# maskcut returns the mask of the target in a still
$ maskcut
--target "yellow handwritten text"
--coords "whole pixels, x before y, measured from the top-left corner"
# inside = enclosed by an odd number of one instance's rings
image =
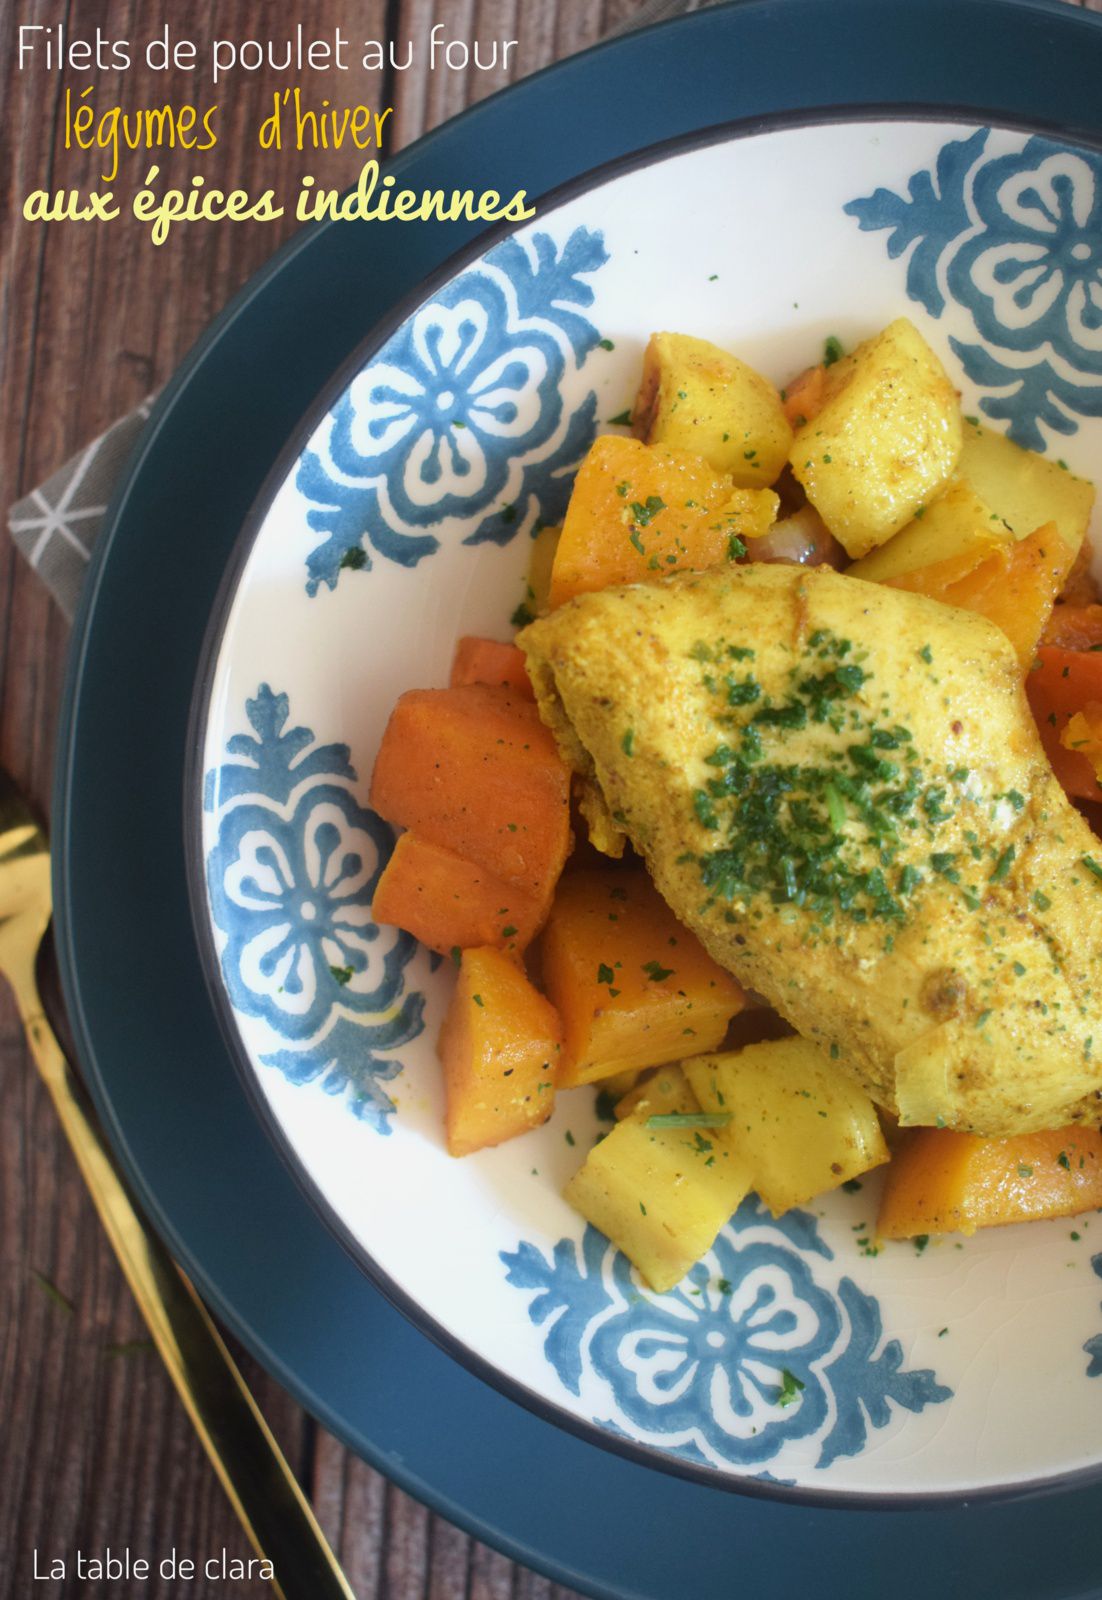
[[[382,147],[385,123],[393,114],[393,107],[388,107],[380,114],[361,104],[340,109],[332,107],[329,98],[323,98],[318,110],[303,107],[300,87],[273,92],[273,110],[259,126],[258,139],[261,148],[281,150],[285,143],[299,151],[306,149],[339,151],[347,142],[359,150]]]
[[[109,170],[101,174],[101,181],[113,182],[118,175],[120,152],[123,146],[131,150],[180,147],[189,150],[207,151],[218,142],[213,123],[218,108],[216,103],[200,113],[197,107],[186,105],[177,109],[169,105],[126,112],[116,106],[97,112],[85,98],[94,91],[91,84],[74,99],[71,88],[66,88],[64,96],[64,148],[69,149],[75,145],[84,150],[99,148],[109,151]]]
[[[345,194],[338,190],[318,188],[310,175],[303,175],[295,212],[298,221],[334,220],[412,221],[419,220],[521,221],[536,216],[536,207],[528,205],[526,190],[518,190],[507,200],[496,190],[486,190],[477,194],[471,189],[450,191],[397,189],[394,176],[381,177],[378,161],[368,160],[361,170],[356,186]]]
[[[205,187],[205,179],[200,175],[192,176],[190,191],[167,189],[159,196],[152,187],[161,170],[155,164],[148,172],[144,186],[134,195],[132,211],[138,221],[150,224],[150,236],[154,245],[163,245],[173,225],[179,222],[212,221],[252,221],[267,222],[276,220],[284,214],[284,207],[276,205],[274,191],[267,189],[256,200],[242,189],[227,191]]]

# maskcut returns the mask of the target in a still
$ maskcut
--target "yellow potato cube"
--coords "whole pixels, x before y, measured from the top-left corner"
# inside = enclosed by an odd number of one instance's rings
[[[1095,499],[1095,486],[1062,468],[1058,462],[1017,446],[1011,440],[972,421],[965,422],[959,471],[1020,539],[1052,520],[1074,556],[1080,549],[1091,515]]]
[[[998,546],[1012,542],[1014,534],[998,513],[979,497],[968,480],[958,478],[891,539],[848,568],[847,575],[877,582],[886,582],[949,560],[960,563],[962,572],[971,556],[976,566]]]
[[[641,440],[695,452],[741,487],[764,487],[773,483],[783,468],[792,440],[792,430],[776,388],[747,364],[708,341],[683,334],[654,333],[644,353],[642,379],[632,412],[632,429]]]
[[[596,1146],[564,1192],[566,1200],[628,1256],[650,1286],[659,1292],[672,1288],[710,1247],[751,1186],[750,1166],[709,1125],[651,1126],[645,1114],[625,1118]]]
[[[826,370],[826,398],[820,412],[796,433],[789,456],[793,471],[831,532],[853,557],[861,557],[899,532],[952,479],[961,451],[962,425],[957,395],[939,360],[909,319],[901,318]]]
[[[684,1072],[703,1108],[732,1115],[723,1140],[746,1161],[752,1174],[752,1186],[775,1216],[803,1203],[890,1159],[875,1108],[864,1091],[838,1068],[818,1046],[796,1037],[750,1045],[738,1052],[698,1058],[683,1063]]]
[[[700,1109],[698,1101],[681,1068],[671,1064],[648,1074],[618,1100],[615,1110],[617,1121],[629,1115],[651,1115],[669,1113],[684,1113]]]

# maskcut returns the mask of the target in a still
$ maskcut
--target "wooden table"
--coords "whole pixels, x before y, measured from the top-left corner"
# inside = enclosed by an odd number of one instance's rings
[[[158,1600],[266,1597],[267,1584],[157,1581],[121,1588],[33,1582],[33,1558],[129,1547],[135,1556],[250,1554],[170,1384],[158,1365],[26,1054],[7,991],[0,993],[0,1215],[3,1259],[0,1298],[0,1596],[74,1597],[91,1592]],[[286,217],[279,223],[177,228],[159,250],[127,224],[5,225],[0,248],[4,398],[0,440],[0,485],[7,502],[42,480],[71,453],[165,381],[206,324],[294,227]],[[361,1600],[569,1600],[566,1592],[483,1547],[415,1502],[341,1447],[244,1354],[246,1374],[313,1502]],[[339,24],[356,38],[422,36],[439,19],[450,37],[468,40],[518,39],[507,73],[395,72],[357,81],[357,96],[393,109],[390,148],[394,150],[496,88],[590,44],[639,10],[639,0],[302,0],[292,13],[254,0],[219,0],[216,33],[237,39],[277,34],[286,16],[320,38]],[[212,7],[195,0],[152,8],[117,0],[24,1],[18,11],[0,4],[7,55],[4,128],[13,141],[8,197],[39,187],[92,187],[99,169],[94,155],[62,148],[63,92],[93,80],[71,74],[17,73],[10,45],[17,22],[53,24],[67,14],[72,32],[144,39],[167,17],[181,37],[210,38]],[[4,535],[0,564],[0,762],[47,808],[67,631],[64,621]],[[221,163],[242,187],[260,189],[272,181],[273,163],[245,136],[262,114],[278,79],[259,72],[220,96]],[[123,75],[95,75],[94,101],[128,107],[213,98],[198,74],[155,74],[137,65]],[[292,194],[302,170],[338,188],[351,180],[363,158],[356,153],[299,156],[284,150],[278,167],[280,186]],[[165,183],[187,182],[195,158],[169,151],[160,162]],[[144,175],[143,156],[130,156],[123,171],[133,189]],[[1102,0],[1068,0],[1101,11]]]

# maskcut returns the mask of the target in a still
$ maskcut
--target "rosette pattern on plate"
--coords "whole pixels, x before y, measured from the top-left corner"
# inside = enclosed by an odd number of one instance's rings
[[[418,946],[408,934],[376,925],[369,914],[373,891],[393,845],[390,831],[375,814],[359,805],[347,745],[318,743],[310,728],[290,725],[289,699],[263,683],[244,709],[252,732],[236,734],[226,742],[230,760],[207,774],[203,804],[218,817],[217,839],[206,860],[212,917],[220,933],[221,971],[236,1011],[265,1024],[271,1043],[260,1059],[296,1083],[319,1082],[328,1093],[345,1093],[351,1109],[381,1132],[387,1132],[394,1105],[384,1086],[402,1070],[393,1052],[417,1036],[422,1027],[423,995],[406,987],[407,967]]]
[[[896,1407],[915,1413],[951,1397],[929,1369],[906,1370],[899,1341],[884,1341],[879,1302],[845,1276],[834,1287],[816,1268],[834,1257],[811,1215],[797,1210],[775,1220],[752,1195],[677,1289],[660,1296],[644,1288],[626,1258],[588,1225],[580,1242],[560,1239],[550,1260],[530,1242],[502,1255],[510,1285],[533,1293],[527,1311],[532,1322],[547,1329],[543,1351],[562,1384],[571,1394],[592,1396],[595,1422],[639,1442],[662,1446],[695,1463],[752,1469],[773,1461],[783,1468],[786,1448],[812,1442],[817,1469],[863,1450],[871,1429],[886,1425]]]
[[[944,144],[932,169],[913,172],[904,195],[883,187],[844,206],[864,230],[887,230],[887,250],[893,259],[907,254],[907,295],[939,319],[950,303],[968,314],[976,339],[953,337],[949,341],[969,378],[986,393],[980,407],[991,418],[1007,422],[1009,435],[1023,446],[1044,451],[1051,435],[1075,434],[1079,417],[1102,417],[1102,156],[1094,151],[1031,136],[1017,152],[989,155],[989,129]]]
[[[608,260],[600,232],[579,226],[559,245],[548,232],[506,240],[445,286],[406,320],[349,386],[302,456],[295,482],[309,503],[308,526],[325,537],[307,556],[307,593],[335,587],[343,569],[370,569],[374,555],[410,568],[437,550],[443,535],[466,544],[507,544],[519,533],[562,514],[573,472],[596,432],[596,398],[592,389],[568,404],[564,396],[579,386],[569,383],[601,340],[599,331],[581,312],[594,301],[588,278]]]

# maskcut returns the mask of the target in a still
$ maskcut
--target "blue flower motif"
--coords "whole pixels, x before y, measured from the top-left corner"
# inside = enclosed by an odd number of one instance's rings
[[[1008,421],[1010,437],[1030,449],[1045,450],[1046,432],[1068,435],[1077,431],[1076,416],[1102,416],[1102,156],[1039,137],[1028,138],[1020,150],[993,158],[986,153],[990,130],[980,129],[965,139],[949,141],[938,154],[933,173],[918,171],[908,180],[906,197],[883,188],[844,206],[864,230],[888,230],[887,253],[894,259],[910,249],[906,278],[907,294],[939,318],[949,299],[969,313],[979,342],[954,338],[950,341],[968,376],[981,388],[998,391],[981,399],[981,409],[992,418]]]
[[[968,305],[981,338],[1004,348],[1029,353],[1044,339],[1069,365],[1102,375],[1102,159],[1053,146],[1046,140],[1033,139],[1022,152],[989,161],[976,172],[971,195],[980,226],[955,254],[948,266],[948,284],[955,298]]]
[[[306,1038],[316,1033],[334,1009],[366,1013],[381,1010],[394,990],[413,943],[409,936],[372,923],[370,909],[375,886],[393,842],[389,831],[373,813],[363,810],[348,790],[325,784],[308,788],[288,818],[259,805],[239,805],[227,813],[208,861],[208,881],[215,922],[229,935],[221,961],[233,1004],[245,1014],[262,1016],[286,1038]]]
[[[448,520],[465,543],[505,542],[560,513],[569,486],[566,476],[595,436],[595,396],[591,390],[567,413],[563,385],[600,341],[598,330],[573,307],[590,305],[594,294],[585,279],[608,259],[599,234],[579,227],[559,250],[547,234],[535,234],[527,251],[515,238],[507,240],[445,287],[406,321],[343,395],[327,424],[327,439],[303,453],[295,484],[313,506],[306,517],[310,527],[329,536],[308,558],[307,593],[336,585],[342,569],[370,569],[368,545],[386,559],[411,567],[440,547],[435,529]]]
[[[548,1325],[544,1353],[567,1390],[579,1396],[587,1373],[599,1382],[614,1408],[600,1423],[625,1437],[662,1445],[691,1460],[751,1468],[774,1459],[797,1440],[817,1439],[819,1468],[865,1447],[869,1426],[881,1427],[889,1421],[893,1404],[915,1412],[950,1396],[929,1371],[904,1372],[898,1341],[881,1346],[882,1326],[877,1302],[844,1277],[835,1291],[819,1281],[814,1260],[832,1257],[811,1215],[797,1211],[775,1220],[751,1196],[723,1231],[708,1258],[694,1267],[679,1287],[660,1297],[640,1287],[628,1261],[590,1226],[577,1249],[569,1239],[558,1242],[550,1262],[529,1242],[502,1256],[510,1285],[535,1292],[528,1309],[533,1323]]]
[[[380,1086],[401,1071],[400,1062],[383,1056],[421,1032],[424,1001],[420,993],[404,993],[405,969],[417,947],[409,934],[373,923],[370,908],[376,884],[392,847],[392,835],[378,817],[358,803],[346,745],[318,745],[309,728],[289,727],[289,700],[264,684],[245,708],[253,733],[234,735],[226,747],[234,758],[206,776],[206,807],[218,815],[217,837],[206,860],[211,916],[224,935],[220,966],[232,1006],[244,1016],[261,1018],[284,1047],[266,1052],[261,1059],[298,1084],[320,1080],[328,1092],[348,1090],[351,1109],[385,1133],[393,1104]]]

